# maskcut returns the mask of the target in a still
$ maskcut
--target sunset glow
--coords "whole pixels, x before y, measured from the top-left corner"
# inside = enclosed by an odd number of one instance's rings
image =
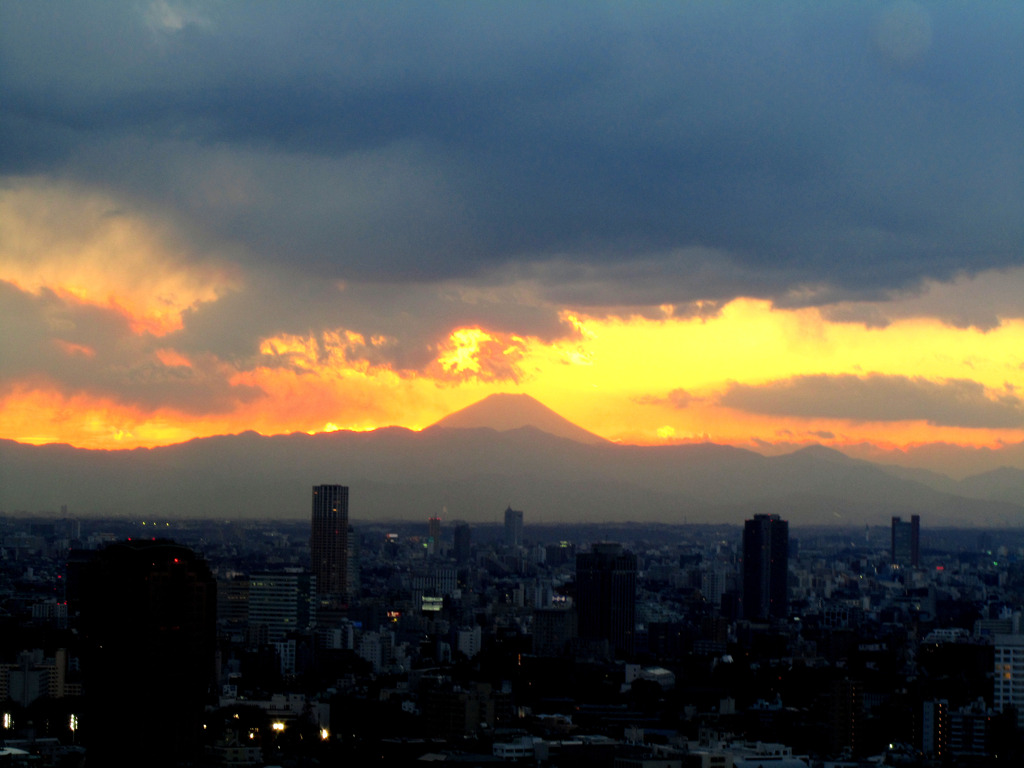
[[[51,384],[25,379],[7,390],[0,405],[4,437],[31,443],[65,442],[75,446],[106,449],[161,445],[199,437],[254,429],[264,434],[371,429],[392,424],[418,429],[489,394],[511,390],[529,394],[581,426],[611,440],[641,444],[702,440],[735,444],[820,442],[837,445],[866,442],[897,446],[937,441],[990,446],[1024,439],[1022,426],[960,426],[919,419],[871,418],[869,401],[863,418],[813,414],[762,413],[723,404],[724,395],[742,385],[754,391],[803,377],[848,377],[844,383],[901,381],[936,384],[970,379],[980,405],[1001,403],[1019,411],[1014,389],[1024,385],[1020,350],[1024,350],[1024,323],[1014,320],[986,333],[921,319],[898,321],[884,328],[826,321],[816,309],[780,310],[766,302],[740,299],[728,304],[717,317],[700,319],[592,317],[565,311],[566,337],[548,342],[536,338],[504,337],[481,328],[458,328],[439,346],[435,361],[419,372],[367,361],[366,352],[388,343],[383,337],[368,343],[362,334],[338,328],[307,336],[284,334],[262,340],[256,356],[233,364],[221,359],[215,367],[232,396],[222,411],[198,414],[167,407],[149,408],[97,391],[60,392]],[[164,335],[152,353],[162,367],[192,372],[194,365],[186,354],[168,346]],[[96,354],[87,347],[57,340],[64,354],[91,358]]]
[[[988,447],[990,469],[1024,443],[1024,301],[1023,146],[1004,105],[1020,103],[1020,48],[1006,31],[1022,26],[1017,6],[913,5],[927,37],[907,42],[880,5],[853,3],[811,11],[802,3],[754,8],[607,4],[587,11],[546,5],[464,9],[320,6],[150,3],[40,11],[33,3],[0,8],[5,155],[0,187],[0,439],[110,450],[154,446],[252,430],[265,435],[403,427],[417,431],[494,393],[522,393],[608,441],[652,446],[710,440],[775,454],[815,443],[894,456],[912,446]]]

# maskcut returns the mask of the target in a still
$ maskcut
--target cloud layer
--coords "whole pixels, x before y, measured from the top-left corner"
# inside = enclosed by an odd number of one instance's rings
[[[990,393],[978,382],[960,379],[934,382],[918,377],[872,375],[863,377],[845,374],[834,376],[823,375],[803,376],[759,386],[734,384],[720,397],[720,405],[756,413],[807,418],[842,419],[862,422],[923,421],[933,425],[971,428],[1016,429],[1024,427],[1024,403],[1012,392]]]

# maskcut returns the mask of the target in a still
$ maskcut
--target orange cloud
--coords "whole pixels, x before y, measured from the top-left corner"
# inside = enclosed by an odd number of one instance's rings
[[[74,355],[78,355],[86,357],[95,357],[96,351],[91,347],[66,341],[61,339],[54,339],[53,343],[65,353],[70,356]]]
[[[479,326],[454,328],[437,348],[435,360],[421,371],[397,369],[384,361],[393,339],[367,336],[341,328],[303,335],[281,334],[263,339],[253,359],[231,363],[208,354],[200,360],[164,345],[153,353],[163,366],[202,370],[190,379],[194,387],[215,381],[227,394],[216,401],[222,413],[187,413],[162,406],[147,410],[118,402],[112,395],[100,397],[37,383],[12,386],[0,404],[1,436],[29,442],[68,442],[86,447],[146,446],[250,429],[266,434],[344,429],[365,430],[393,424],[418,429],[494,392],[514,390],[532,395],[577,424],[607,438],[629,443],[658,444],[709,440],[763,449],[769,443],[823,442],[837,446],[865,443],[905,446],[940,441],[963,445],[993,445],[1024,440],[1024,430],[977,420],[973,428],[916,420],[856,418],[855,411],[756,412],[723,405],[722,395],[730,391],[756,392],[771,383],[827,376],[838,382],[954,381],[949,397],[965,392],[1011,393],[1024,385],[1024,322],[1007,322],[987,332],[910,318],[879,328],[830,321],[815,309],[779,310],[762,301],[739,300],[724,306],[716,317],[595,317],[565,312],[566,336],[554,341],[499,333]],[[86,354],[73,345],[63,348],[70,354]]]
[[[162,348],[155,351],[157,359],[165,366],[170,367],[181,367],[192,368],[194,363],[185,356],[176,350],[166,348]]]
[[[478,328],[460,328],[451,332],[446,342],[442,344],[434,364],[428,368],[428,374],[439,380],[458,382],[472,379],[482,382],[517,382],[523,377],[519,366],[528,343],[524,338],[509,334],[490,333]]]
[[[217,434],[217,427],[205,428],[203,424],[172,411],[146,412],[137,407],[120,403],[116,399],[83,393],[65,395],[52,385],[36,383],[16,385],[0,399],[0,422],[3,426],[5,436],[29,444],[65,443],[84,448],[102,449],[150,447],[185,441],[193,437]]]
[[[238,273],[228,264],[197,260],[188,264],[183,257],[191,255],[169,227],[161,224],[152,216],[139,215],[108,196],[63,183],[27,178],[0,190],[0,278],[36,296],[44,287],[65,298],[113,310],[127,318],[133,331],[161,336],[181,328],[183,312],[214,300],[238,286]]]

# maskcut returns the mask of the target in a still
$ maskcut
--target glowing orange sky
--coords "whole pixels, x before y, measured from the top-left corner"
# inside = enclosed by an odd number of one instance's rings
[[[737,298],[712,317],[675,317],[671,306],[647,315],[588,313],[568,307],[559,308],[564,333],[553,341],[476,326],[456,326],[432,349],[433,361],[417,370],[399,369],[384,361],[394,339],[332,326],[261,338],[256,355],[228,359],[175,346],[186,316],[245,288],[245,275],[229,258],[199,258],[178,240],[171,225],[141,214],[106,215],[116,204],[102,195],[28,180],[17,190],[0,191],[0,279],[44,306],[47,338],[39,343],[67,362],[97,360],[111,353],[110,344],[140,363],[149,377],[182,377],[219,386],[225,393],[216,408],[196,409],[162,402],[145,404],[116,390],[62,379],[58,372],[29,371],[8,378],[0,391],[0,437],[36,444],[58,442],[99,449],[151,447],[212,435],[254,430],[264,434],[342,429],[365,430],[394,424],[419,430],[451,412],[497,392],[525,392],[581,426],[611,440],[643,444],[709,439],[734,444],[822,442],[837,446],[865,442],[891,447],[941,441],[975,447],[1024,441],[1024,427],[939,426],[920,419],[876,420],[771,415],[724,406],[720,398],[736,385],[757,388],[806,376],[898,377],[937,385],[968,381],[980,388],[979,403],[1015,406],[1017,389],[1024,385],[1024,321],[1008,319],[988,331],[955,327],[919,314],[878,327],[829,320],[818,308],[779,309],[764,301]],[[112,319],[117,339],[89,337],[74,318],[85,307]]]
[[[1024,323],[1012,322],[987,333],[918,320],[895,323],[884,329],[826,322],[817,310],[783,311],[758,301],[736,300],[714,319],[593,318],[565,313],[566,324],[576,329],[565,339],[550,344],[526,337],[505,337],[477,328],[456,328],[423,374],[370,364],[351,354],[368,343],[360,335],[335,329],[306,337],[286,336],[264,339],[257,360],[230,375],[230,385],[256,387],[262,394],[223,413],[196,416],[165,408],[147,410],[88,392],[63,393],[48,381],[18,381],[0,401],[2,436],[29,443],[62,442],[89,448],[120,448],[161,445],[203,436],[253,429],[265,434],[336,429],[364,430],[389,425],[423,428],[450,412],[498,391],[529,393],[575,423],[609,439],[642,444],[699,439],[728,443],[821,441],[838,445],[865,441],[899,445],[936,441],[982,446],[1024,439],[1024,430],[943,427],[912,421],[858,423],[850,420],[781,418],[740,412],[717,404],[717,398],[730,383],[758,384],[805,374],[873,373],[922,377],[938,381],[968,375],[994,392],[1003,391],[1008,381],[1019,381]],[[154,354],[163,366],[191,366],[186,354],[161,346]],[[680,390],[688,394],[682,408],[669,395]],[[68,346],[66,355],[84,354]]]

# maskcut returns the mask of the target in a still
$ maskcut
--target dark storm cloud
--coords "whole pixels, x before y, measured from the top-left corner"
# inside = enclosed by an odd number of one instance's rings
[[[971,380],[951,379],[938,383],[915,377],[876,375],[861,378],[853,375],[820,375],[800,376],[759,386],[733,384],[719,400],[720,405],[754,413],[810,418],[847,419],[857,421],[894,421],[921,420],[933,425],[973,428],[1018,428],[1024,425],[1024,404],[1018,396],[1009,393],[991,394],[980,384]]]
[[[922,281],[1020,263],[1024,252],[1024,79],[1024,53],[1019,43],[1024,7],[1016,3],[883,3],[491,4],[157,3],[5,3],[0,10],[0,136],[3,172],[69,177],[184,221],[198,242],[240,244],[251,259],[274,272],[285,267],[313,278],[374,283],[419,283],[471,277],[488,286],[504,286],[518,270],[541,278],[548,299],[585,306],[646,305],[756,295],[795,305],[884,296]],[[481,322],[505,309],[475,305]]]

